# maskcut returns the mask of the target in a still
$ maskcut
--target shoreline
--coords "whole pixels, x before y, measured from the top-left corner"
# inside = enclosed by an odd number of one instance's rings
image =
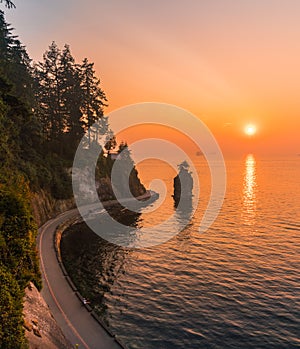
[[[122,349],[125,347],[118,342],[118,338],[109,334],[83,306],[79,299],[70,285],[59,264],[54,247],[54,238],[56,229],[67,221],[75,218],[79,214],[77,209],[73,209],[62,214],[44,224],[39,230],[38,242],[42,276],[43,280],[43,288],[41,293],[58,325],[62,330],[66,339],[70,341],[73,346],[79,345],[79,348],[94,349]]]
[[[90,317],[106,334],[115,344],[117,348],[126,349],[126,345],[124,345],[116,335],[112,333],[108,327],[98,315],[90,306],[89,304],[84,304],[84,299],[68,274],[62,260],[61,252],[60,248],[61,238],[64,231],[73,225],[77,223],[83,222],[82,218],[77,208],[66,212],[65,212],[55,218],[48,221],[41,227],[38,239],[41,265],[41,269],[43,277],[43,283],[44,287],[42,292],[44,297],[56,320],[60,317],[55,316],[58,310],[62,313],[62,309],[56,309],[60,307],[56,298],[60,296],[60,290],[50,291],[56,280],[50,281],[47,278],[46,272],[48,260],[44,260],[44,254],[42,251],[42,242],[44,231],[51,227],[52,229],[52,235],[47,243],[51,243],[53,252],[52,260],[55,257],[56,269],[57,274],[60,269],[60,279],[64,279],[64,286],[65,290],[69,295],[73,294],[77,300],[77,308],[79,304],[81,314],[84,315],[82,308],[86,314],[85,317]],[[68,321],[68,319],[64,319],[63,324],[57,321],[64,333],[66,337],[74,344],[74,332],[75,334],[75,338],[78,329],[82,332],[81,328],[76,327],[71,324],[67,324],[70,327],[73,334],[68,336],[69,328],[67,332],[65,328]],[[149,204],[156,200],[159,194],[148,190],[146,193],[136,198],[140,201]],[[122,205],[116,200],[111,200],[102,203],[104,208],[111,209],[115,208],[118,213]],[[102,348],[101,346],[89,345],[79,336],[76,337],[81,339],[82,347],[87,348]],[[104,348],[115,348],[113,344],[105,344]],[[129,200],[125,199],[121,201],[124,203]],[[153,200],[147,201],[153,197]],[[73,298],[73,303],[75,302]]]
[[[76,296],[78,298],[82,305],[91,315],[97,322],[111,337],[115,338],[115,341],[119,344],[122,349],[127,349],[127,346],[123,343],[121,341],[109,328],[93,309],[86,301],[86,298],[82,296],[76,285],[73,282],[72,278],[68,273],[65,266],[62,258],[60,245],[62,237],[65,231],[70,228],[74,225],[78,223],[83,223],[83,221],[80,222],[81,218],[79,212],[78,215],[64,222],[57,227],[54,234],[53,239],[54,247],[57,260],[63,274],[67,282]],[[111,203],[107,208],[113,207],[115,205]]]

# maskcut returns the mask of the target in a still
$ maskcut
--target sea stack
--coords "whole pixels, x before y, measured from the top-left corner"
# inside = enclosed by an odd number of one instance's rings
[[[174,179],[174,193],[173,197],[175,202],[176,207],[181,199],[187,200],[191,200],[192,197],[193,183],[192,173],[189,170],[189,165],[186,160],[181,163],[178,166],[179,171],[177,175]]]

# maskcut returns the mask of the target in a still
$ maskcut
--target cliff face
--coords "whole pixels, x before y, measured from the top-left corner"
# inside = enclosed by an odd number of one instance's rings
[[[39,227],[43,224],[48,220],[57,215],[65,211],[75,207],[75,203],[73,198],[66,200],[57,200],[52,197],[49,193],[41,189],[38,193],[32,193],[31,204],[35,221]]]
[[[128,167],[125,162],[125,164],[120,166],[119,172],[116,176],[114,180],[114,189],[117,194],[119,198],[127,198],[132,195],[135,197],[145,194],[146,190],[139,178],[137,170],[135,168],[131,169],[130,163]],[[100,196],[101,198],[101,191]],[[110,186],[111,188],[111,183]]]
[[[103,202],[115,199],[114,189],[118,197],[124,198],[129,197],[131,194],[136,197],[146,193],[146,189],[139,179],[137,170],[135,168],[131,171],[127,172],[123,171],[117,181],[116,186],[113,190],[111,181],[109,177],[100,178],[96,180],[98,198]],[[31,193],[31,207],[36,224],[40,227],[48,220],[68,210],[75,208],[76,206],[74,198],[71,198],[67,200],[60,200],[54,199],[52,195],[48,192],[41,189],[39,192]],[[81,184],[82,188],[82,195],[95,195],[88,192],[86,188],[89,188],[89,181],[92,175],[88,170],[83,172],[84,176],[79,177],[78,180]],[[129,186],[130,194],[128,191],[128,186],[127,182],[129,178]],[[127,187],[127,189],[123,190]]]
[[[136,197],[146,193],[146,189],[139,179],[137,170],[134,167],[133,170],[129,163],[129,166],[121,165],[116,172],[114,179],[114,188],[112,188],[112,182],[109,175],[102,177],[96,177],[97,194],[92,191],[93,183],[92,184],[93,176],[90,169],[86,167],[76,171],[74,184],[75,182],[76,191],[82,202],[95,202],[98,196],[101,201],[105,201],[114,200],[116,195],[120,198],[127,198],[132,195]],[[123,164],[120,160],[119,164]]]
[[[25,290],[24,305],[23,314],[24,312],[24,319],[25,335],[29,343],[29,349],[52,349],[63,348],[68,349],[75,348],[66,339],[57,324],[49,310],[48,306],[34,285],[31,282]]]

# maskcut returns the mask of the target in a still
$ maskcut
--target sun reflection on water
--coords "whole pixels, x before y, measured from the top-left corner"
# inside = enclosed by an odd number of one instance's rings
[[[249,225],[253,225],[255,223],[256,211],[256,192],[257,186],[256,177],[256,162],[255,158],[253,154],[248,154],[245,161],[245,166],[243,186],[243,207],[242,216],[245,224]]]

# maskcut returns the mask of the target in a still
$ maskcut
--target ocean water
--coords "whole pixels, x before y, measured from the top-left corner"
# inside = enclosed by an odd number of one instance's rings
[[[164,244],[145,249],[134,250],[126,249],[106,243],[81,225],[67,231],[62,242],[63,257],[74,280],[79,285],[94,307],[128,348],[151,349],[251,348],[255,349],[262,348],[300,348],[300,158],[277,160],[260,159],[254,155],[248,155],[241,159],[226,161],[227,173],[227,190],[222,209],[214,224],[204,233],[199,233],[199,224],[207,203],[210,191],[210,176],[203,158],[197,159],[196,167],[201,186],[200,201],[195,214],[190,210],[176,213],[168,229],[176,229],[182,220],[190,220],[185,229]],[[147,208],[129,218],[130,224],[136,227],[155,225],[174,213],[173,200],[171,196],[174,171],[166,166],[158,166],[152,161],[139,165],[141,179],[148,184],[154,178],[163,178],[168,190],[163,204],[159,209],[149,213]]]

